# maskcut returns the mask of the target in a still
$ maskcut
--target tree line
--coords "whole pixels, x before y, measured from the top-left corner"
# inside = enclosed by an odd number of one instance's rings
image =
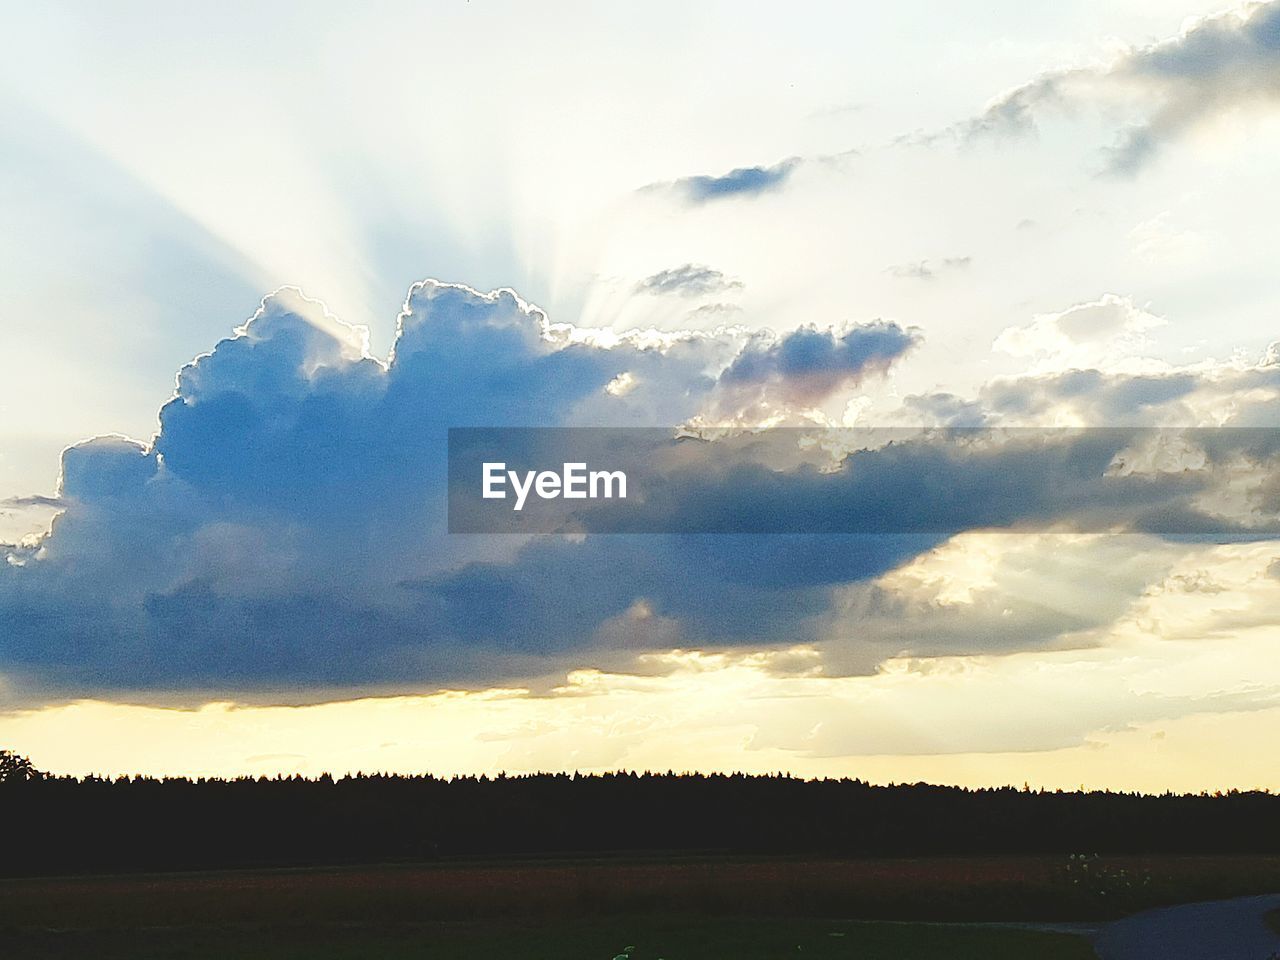
[[[417,861],[451,858],[600,856],[617,854],[866,856],[889,857],[977,854],[1187,854],[1280,853],[1280,797],[1263,791],[1196,795],[960,788],[925,784],[876,785],[857,779],[808,780],[788,775],[672,773],[542,774],[511,776],[372,775],[217,779],[48,776],[9,754],[0,757],[0,812],[7,829],[0,855],[0,873],[8,875]]]

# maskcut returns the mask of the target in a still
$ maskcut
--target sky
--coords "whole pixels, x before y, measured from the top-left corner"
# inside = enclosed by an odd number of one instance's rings
[[[220,774],[341,771],[752,770],[897,781],[1189,790],[1280,787],[1268,748],[1280,730],[1280,497],[1268,431],[1178,434],[1176,429],[1280,426],[1280,285],[1273,159],[1280,148],[1280,2],[1239,5],[1160,1],[758,5],[474,3],[4,5],[0,98],[0,743],[57,772]],[[822,479],[783,469],[766,488],[792,504],[940,519],[936,527],[855,535],[450,535],[445,520],[447,429],[464,426],[1161,428],[1081,443],[1047,432],[1049,450],[866,451]],[[760,486],[670,472],[670,499],[760,512]],[[1152,436],[1184,444],[1171,467]]]

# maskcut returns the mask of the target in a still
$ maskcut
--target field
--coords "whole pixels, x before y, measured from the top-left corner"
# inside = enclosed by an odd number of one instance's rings
[[[1068,870],[1065,858],[1008,857],[875,860],[598,860],[474,863],[0,880],[0,956],[42,958],[297,958],[418,957],[612,960],[632,946],[631,960],[751,960],[797,956],[827,958],[1086,958],[1092,954],[1083,940],[1066,935],[967,924],[1002,921],[1076,921],[1104,919],[1152,905],[1280,889],[1280,857],[1176,857],[1093,860]]]
[[[648,918],[607,923],[466,922],[380,926],[154,929],[132,931],[11,933],[0,937],[5,956],[45,960],[93,957],[97,960],[156,960],[160,958],[266,960],[394,960],[437,957],[452,960],[493,960],[498,957],[525,960],[611,960],[622,955],[630,960],[775,960],[794,956],[819,960],[919,960],[944,956],[951,960],[1015,960],[1087,960],[1094,955],[1082,939],[1062,934],[935,925],[799,920],[677,920]]]

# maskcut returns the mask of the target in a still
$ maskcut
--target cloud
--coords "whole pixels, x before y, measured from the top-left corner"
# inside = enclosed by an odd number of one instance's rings
[[[158,464],[155,455],[148,450],[146,445],[124,437],[100,437],[71,447],[63,455],[59,491],[62,497],[79,500],[102,500],[136,495],[157,472]]]
[[[863,382],[867,377],[883,374],[922,341],[919,330],[881,321],[853,326],[839,331],[802,327],[780,338],[765,333],[752,339],[719,376],[712,416],[723,420],[764,422],[779,409],[818,406],[837,392]]]
[[[419,614],[433,616],[440,632],[454,639],[461,649],[498,644],[510,651],[547,656],[572,650],[580,656],[607,655],[598,642],[635,649],[629,640],[659,624],[667,647],[672,636],[691,646],[744,646],[799,643],[819,638],[834,585],[878,576],[939,542],[939,536],[793,537],[761,535],[680,535],[590,537],[582,541],[535,540],[523,547],[515,561],[472,564],[406,584],[419,598]],[[647,617],[636,618],[637,609],[647,610]]]
[[[894,276],[908,279],[931,280],[935,278],[942,272],[961,269],[968,269],[973,259],[969,256],[943,258],[939,261],[924,260],[908,262],[890,266],[887,272]]]
[[[689,263],[675,268],[665,269],[642,280],[636,286],[636,292],[658,295],[704,296],[741,288],[741,281],[728,278],[721,272],[708,267]]]
[[[1037,315],[1029,325],[1005,328],[993,342],[993,349],[1015,357],[1030,358],[1036,362],[1037,369],[1059,369],[1105,365],[1149,345],[1148,332],[1163,325],[1165,320],[1135,305],[1131,299],[1113,294],[1105,294],[1097,300],[1076,304],[1058,313]]]
[[[1270,105],[1280,99],[1280,3],[1272,0],[1194,21],[1179,36],[1148,45],[1129,48],[1106,66],[1069,69],[1045,73],[995,100],[982,114],[961,127],[959,133],[967,139],[993,135],[1022,135],[1035,130],[1037,118],[1050,109],[1086,104],[1118,108],[1136,116],[1109,151],[1108,166],[1114,172],[1133,172],[1148,163],[1161,148],[1237,107]]]
[[[80,443],[64,453],[59,495],[66,507],[42,542],[11,551],[9,568],[0,572],[0,670],[44,676],[75,687],[235,685],[306,680],[335,683],[430,674],[412,663],[412,650],[426,641],[421,627],[405,618],[399,581],[456,561],[466,547],[441,538],[445,427],[481,423],[553,424],[588,415],[592,405],[687,417],[711,384],[699,375],[721,345],[708,338],[676,338],[664,351],[623,342],[610,350],[576,341],[508,290],[482,295],[462,287],[426,282],[414,286],[401,316],[393,354],[386,363],[366,355],[362,331],[329,317],[322,305],[287,290],[271,297],[245,326],[179,372],[175,395],[160,411],[160,431],[151,445],[116,437]],[[606,384],[631,369],[640,380],[624,402],[603,392]],[[672,390],[660,370],[674,371],[682,390]]]
[[[1202,443],[1236,445],[1248,434],[1229,429],[1213,432],[1212,427],[1258,429],[1259,446],[1267,446],[1280,416],[1280,369],[1274,344],[1253,361],[1238,351],[1225,360],[1209,360],[1178,366],[1136,354],[1148,344],[1147,333],[1165,322],[1127,299],[1108,294],[1098,300],[1075,305],[1059,313],[1039,315],[1029,324],[1006,328],[994,342],[998,350],[1033,361],[1025,372],[994,378],[981,385],[971,397],[942,392],[906,396],[893,422],[915,425],[989,428],[1073,426],[1204,428],[1199,435]]]
[[[937,426],[1034,427],[1106,424],[1113,427],[1184,427],[1188,424],[1204,424],[1232,428],[1263,428],[1271,432],[1280,417],[1280,369],[1262,364],[1230,362],[1189,367],[1157,367],[1134,370],[1104,370],[1093,367],[1052,369],[1021,375],[995,378],[982,386],[974,397],[962,397],[946,392],[904,397],[903,411],[911,422]],[[1243,436],[1222,430],[1222,440]]]
[[[345,324],[293,289],[278,291],[241,328],[181,370],[152,443],[105,436],[70,447],[63,455],[58,514],[47,537],[7,549],[0,570],[0,671],[30,690],[225,690],[435,683],[546,668],[548,657],[595,643],[615,643],[636,603],[651,597],[658,617],[677,617],[687,635],[729,642],[734,634],[778,640],[822,604],[811,579],[877,574],[918,548],[899,544],[787,547],[780,543],[734,544],[727,538],[696,548],[677,539],[533,545],[519,551],[519,540],[451,537],[444,534],[446,428],[470,425],[678,424],[706,410],[726,372],[736,388],[769,389],[779,404],[848,382],[886,365],[911,337],[886,325],[833,335],[813,329],[768,344],[736,334],[606,335],[555,324],[509,289],[486,293],[426,280],[410,290],[388,359],[369,356],[364,329]],[[775,560],[779,549],[800,565]]]
[[[7,549],[0,570],[0,672],[27,697],[125,694],[322,696],[324,691],[415,689],[542,675],[586,664],[628,661],[648,648],[838,645],[832,661],[864,668],[892,650],[976,649],[971,635],[949,637],[915,605],[902,607],[931,630],[901,637],[897,646],[832,633],[840,589],[880,578],[968,529],[1107,513],[1131,524],[1158,507],[1201,518],[1187,497],[1207,490],[1210,477],[1172,472],[1104,477],[1127,437],[1106,432],[1060,443],[967,449],[905,443],[856,453],[831,471],[787,466],[692,475],[674,470],[650,507],[695,528],[704,509],[797,521],[822,510],[892,519],[901,534],[869,536],[669,535],[526,538],[449,536],[445,531],[446,431],[455,426],[671,425],[731,415],[785,419],[843,394],[889,369],[920,341],[920,332],[887,322],[796,330],[783,336],[731,334],[620,335],[556,324],[509,289],[487,293],[426,280],[410,289],[388,358],[370,356],[364,333],[292,290],[275,293],[237,333],[181,369],[152,443],[106,436],[75,445],[63,457],[58,516],[44,538]],[[1085,371],[991,385],[975,400],[949,399],[956,412],[978,402],[991,420],[1034,415],[1040,404],[1140,405],[1208,392],[1253,399],[1234,413],[1265,419],[1280,366],[1138,378]],[[1205,454],[1246,471],[1275,452],[1221,441]],[[1025,633],[1024,645],[1039,646],[1080,621],[1060,617]],[[991,633],[988,649],[1015,649],[1015,635]],[[994,598],[983,622],[995,623]]]
[[[1271,535],[1280,530],[1280,501],[1272,479],[1280,447],[1275,432],[1101,428],[1094,430],[987,430],[972,432],[841,430],[825,427],[807,430],[755,431],[693,443],[661,437],[662,430],[616,438],[612,444],[630,443],[623,464],[630,482],[644,495],[634,502],[603,501],[569,509],[578,522],[566,528],[601,533],[832,533],[950,535],[973,529],[1143,531],[1166,534]],[[561,514],[553,512],[545,523],[530,515],[525,530],[566,530]],[[501,512],[497,521],[463,528],[501,531],[509,512]]]
[[[1091,367],[1036,377],[1024,377],[993,381],[982,389],[982,402],[998,422],[1026,423],[1049,422],[1105,423],[1130,425],[1155,421],[1186,422],[1191,410],[1179,402],[1192,400],[1202,383],[1193,373],[1173,372],[1144,375],[1108,374]]]
[[[1178,228],[1171,223],[1169,211],[1165,211],[1138,224],[1129,233],[1132,251],[1139,259],[1150,264],[1191,262],[1208,247],[1205,238],[1196,232]]]
[[[773,191],[784,185],[803,161],[798,157],[792,157],[768,166],[753,166],[736,168],[722,175],[698,175],[685,177],[665,183],[653,185],[644,189],[653,190],[658,189],[671,192],[696,205],[734,197],[752,197]]]
[[[1137,598],[1175,565],[1185,550],[1156,540],[1094,535],[983,533],[963,533],[879,579],[838,587],[829,615],[826,643],[822,645],[824,670],[828,673],[864,674],[887,658],[905,653],[913,657],[980,655],[1040,649],[1080,649],[1101,645],[1104,631],[1131,608]],[[840,642],[855,636],[859,643]]]
[[[917,417],[921,426],[935,426],[969,428],[977,428],[987,425],[988,414],[980,401],[962,397],[954,393],[942,391],[921,395],[909,395],[903,399],[903,411],[914,421]]]
[[[999,426],[1091,425],[1184,427],[1188,424],[1272,430],[1280,419],[1280,368],[1265,356],[1255,364],[1239,357],[1180,367],[1138,359],[1103,366],[1074,366],[1055,354],[1048,362],[1035,364],[1029,373],[993,379],[981,387],[976,397],[962,401],[947,395],[928,395],[907,399],[906,407],[926,415],[926,422],[946,423],[945,413],[963,409],[966,423]],[[1220,432],[1224,440],[1241,436],[1228,431]],[[1033,324],[1031,331],[1037,335],[1045,331]]]
[[[724,320],[742,313],[742,307],[736,304],[721,302],[712,302],[700,305],[688,313],[689,319],[700,320]]]
[[[40,495],[9,497],[0,500],[0,506],[22,508],[40,507],[55,508],[63,506],[63,502],[60,498]]]
[[[639,193],[661,193],[670,195],[692,205],[700,205],[713,201],[736,197],[756,197],[779,190],[786,185],[800,168],[844,170],[852,159],[862,156],[858,149],[853,148],[833,153],[789,157],[771,165],[759,165],[736,168],[722,175],[698,175],[683,177],[670,181],[653,183],[641,188]]]
[[[886,688],[877,696],[839,696],[839,683],[826,688],[832,699],[820,724],[813,721],[817,708],[771,719],[752,740],[756,749],[776,746],[830,756],[888,753],[919,754],[1050,750],[1084,743],[1099,733],[1192,714],[1269,709],[1277,704],[1280,674],[1266,666],[1280,599],[1280,582],[1258,583],[1274,551],[1274,544],[1198,545],[1107,537],[1015,536],[974,532],[957,538],[874,581],[840,588],[832,617],[833,638],[816,646],[824,677],[865,674],[870,661],[881,663],[873,682]],[[896,659],[883,657],[888,651],[911,651]],[[1170,649],[1167,640],[1191,641]],[[953,700],[948,688],[964,694]]]

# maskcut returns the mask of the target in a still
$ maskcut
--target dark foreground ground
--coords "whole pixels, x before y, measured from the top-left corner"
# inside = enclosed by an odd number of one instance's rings
[[[612,960],[620,956],[635,960],[772,960],[795,957],[822,960],[934,960],[998,960],[1002,958],[1037,960],[1093,960],[1093,952],[1082,939],[1062,934],[910,924],[803,920],[700,920],[646,917],[600,922],[497,921],[388,925],[294,926],[9,933],[0,939],[5,957],[45,960],[93,957],[98,960],[154,960],[176,958],[188,960],[402,960],[428,958],[455,960]]]
[[[912,960],[916,958],[1066,960],[1094,955],[1084,939],[1058,933],[965,924],[1006,921],[1074,921],[1107,919],[1156,905],[1280,890],[1280,857],[1109,857],[1082,862],[1053,857],[814,860],[788,859],[590,860],[416,865],[0,880],[0,956],[8,958],[240,958],[328,960],[342,958],[515,958],[533,960],[758,960],[788,957]]]

